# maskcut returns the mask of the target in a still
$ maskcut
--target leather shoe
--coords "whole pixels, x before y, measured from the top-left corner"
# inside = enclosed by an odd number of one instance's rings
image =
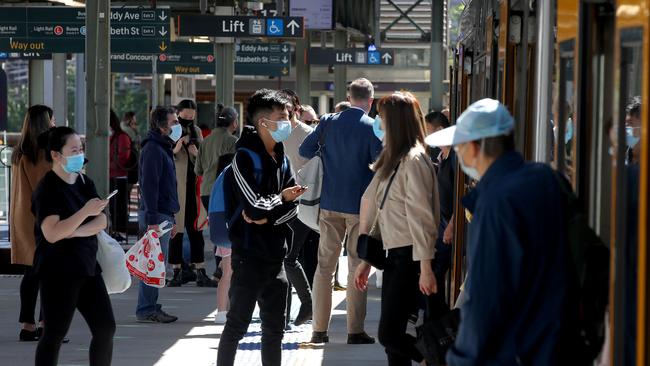
[[[352,334],[348,334],[347,344],[373,344],[375,343],[375,339],[364,332],[360,333]]]
[[[321,343],[327,343],[329,342],[329,338],[327,332],[319,332],[313,331],[312,336],[310,343],[320,344]]]

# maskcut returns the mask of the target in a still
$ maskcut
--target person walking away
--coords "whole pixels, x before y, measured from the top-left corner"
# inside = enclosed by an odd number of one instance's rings
[[[468,272],[465,284],[466,301],[461,305],[461,321],[457,339],[446,355],[448,365],[560,365],[567,364],[571,350],[567,349],[571,342],[567,342],[571,304],[568,298],[570,280],[567,235],[566,198],[553,171],[545,164],[525,162],[521,154],[515,151],[514,120],[505,107],[497,100],[483,99],[471,105],[457,120],[457,124],[427,137],[426,142],[433,146],[454,146],[461,168],[469,177],[479,181],[472,193],[463,199],[463,204],[473,215],[467,248],[468,258]]]
[[[52,169],[42,178],[33,195],[31,211],[36,218],[35,235],[37,244],[34,257],[34,269],[39,279],[43,318],[46,325],[36,349],[35,366],[57,366],[60,346],[70,326],[77,308],[88,324],[92,337],[89,352],[89,364],[95,366],[107,366],[111,364],[115,323],[111,303],[96,258],[98,245],[96,235],[107,227],[107,218],[103,211],[109,201],[99,198],[92,180],[80,172],[84,163],[83,145],[80,136],[70,127],[55,127],[49,134],[48,145],[45,157],[52,165]]]
[[[236,150],[237,139],[233,134],[238,128],[238,116],[236,110],[231,107],[225,107],[217,117],[216,126],[200,146],[194,169],[195,174],[202,177],[200,188],[200,195],[204,210],[209,207],[210,194],[219,173],[219,167],[223,165],[225,158],[230,162]],[[219,281],[217,291],[217,313],[214,320],[218,324],[224,324],[229,303],[228,294],[232,274],[231,259],[231,248],[223,245],[216,249],[215,260],[218,272]]]
[[[381,132],[385,131],[383,151],[372,167],[375,175],[363,197],[359,232],[367,235],[374,224],[378,226],[384,246],[388,253],[383,278],[381,298],[381,311],[378,334],[380,343],[385,347],[389,366],[410,366],[412,361],[422,362],[423,357],[415,346],[416,338],[406,332],[412,309],[417,306],[420,298],[419,293],[429,296],[438,291],[436,278],[432,268],[432,261],[435,251],[435,241],[439,218],[439,207],[436,177],[433,166],[426,152],[424,144],[424,122],[418,101],[411,94],[395,93],[378,101],[378,117]],[[362,261],[356,269],[354,286],[361,291],[366,291],[371,265]]]
[[[173,158],[173,145],[181,139],[182,128],[179,123],[174,109],[167,107],[157,107],[151,112],[150,129],[142,143],[139,167],[140,195],[140,207],[138,213],[140,232],[146,232],[152,230],[160,231],[159,224],[165,221],[174,223],[174,215],[179,211],[180,207],[178,202],[176,176]],[[162,305],[158,304],[158,289],[140,282],[136,312],[136,318],[137,322],[170,323],[176,321],[177,317],[168,314],[162,310]],[[160,237],[160,245],[166,259],[170,237],[176,236],[176,225],[174,224],[173,229]]]
[[[178,287],[182,285],[183,243],[183,233],[187,234],[190,245],[190,267],[196,269],[196,284],[200,287],[217,287],[217,283],[207,276],[205,268],[204,248],[205,244],[202,232],[197,229],[196,223],[205,221],[207,214],[204,208],[199,212],[200,202],[196,190],[195,162],[198,155],[198,149],[203,140],[200,129],[194,123],[197,108],[194,101],[185,99],[177,105],[178,119],[183,129],[181,137],[173,149],[180,211],[176,214],[175,219],[178,225],[179,235],[172,238],[170,244],[169,262],[173,268],[173,279],[168,283],[168,287]]]
[[[314,280],[313,295],[313,328],[312,343],[325,343],[329,341],[328,331],[332,307],[332,281],[344,237],[348,256],[348,284],[353,284],[354,272],[360,261],[356,251],[359,223],[359,208],[362,195],[373,177],[373,173],[369,167],[382,149],[381,142],[373,132],[373,120],[366,115],[372,104],[374,92],[372,84],[366,79],[356,79],[349,87],[349,100],[352,105],[350,109],[337,114],[323,116],[320,123],[313,133],[308,136],[300,147],[300,156],[310,159],[318,152],[321,134],[325,134],[324,145],[321,153],[324,168],[323,185],[321,194],[320,237],[317,268]],[[348,344],[370,344],[376,341],[363,330],[366,313],[367,294],[358,290],[353,286],[346,286]]]
[[[438,237],[436,243],[436,254],[433,263],[434,272],[440,289],[438,293],[439,300],[444,303],[445,293],[445,279],[447,272],[451,267],[452,244],[454,235],[454,202],[455,180],[457,159],[454,150],[449,146],[442,146],[438,151],[437,156],[431,156],[432,160],[437,167],[437,177],[440,207],[440,224],[438,230]],[[427,135],[431,134],[446,128],[451,127],[448,118],[440,112],[430,112],[425,117]]]
[[[116,197],[109,202],[109,207],[112,236],[118,240],[126,240],[118,232],[127,232],[128,218],[128,204],[129,200],[128,193],[128,170],[132,152],[132,142],[127,133],[121,129],[120,122],[115,112],[111,109],[109,122],[111,133],[109,140],[110,151],[109,152],[109,167],[110,191],[118,190]]]
[[[11,263],[24,266],[24,273],[20,286],[20,310],[19,321],[21,325],[19,336],[19,341],[36,341],[42,333],[42,318],[38,329],[34,317],[38,293],[38,280],[33,271],[33,263],[36,240],[34,236],[34,226],[35,218],[30,209],[32,195],[41,179],[51,168],[51,163],[46,160],[45,151],[47,144],[47,133],[49,129],[55,126],[53,110],[45,105],[34,105],[29,108],[25,116],[18,144],[14,147],[12,155],[9,225],[11,241]]]
[[[234,200],[226,206],[226,217],[237,215],[229,232],[232,245],[232,260],[233,274],[230,292],[230,308],[220,341],[217,360],[217,366],[230,366],[234,364],[238,344],[248,329],[256,302],[259,306],[262,332],[261,357],[263,366],[279,366],[281,362],[282,340],[284,332],[287,291],[288,287],[283,262],[287,252],[286,239],[289,228],[286,224],[297,216],[297,205],[294,201],[305,191],[302,187],[296,186],[291,175],[290,163],[286,159],[282,142],[289,137],[291,130],[287,108],[288,101],[280,93],[266,89],[260,89],[249,98],[247,110],[249,119],[254,125],[245,127],[237,144],[237,152],[224,183],[225,193]],[[259,159],[261,171],[257,166],[254,159]]]
[[[295,326],[299,326],[312,319],[312,298],[311,289],[304,271],[301,264],[298,259],[301,253],[309,235],[312,230],[299,220],[294,220],[288,225],[291,229],[287,238],[287,242],[289,246],[289,252],[284,262],[285,267],[289,284],[287,307],[287,323],[290,323],[291,298],[292,294],[291,290],[291,286],[295,287],[299,299],[301,303],[300,309],[294,322]],[[290,111],[291,133],[285,142],[283,142],[286,154],[291,164],[292,176],[296,177],[296,173],[310,160],[300,157],[299,148],[305,139],[313,130],[312,128],[298,119],[300,112],[304,110],[297,95],[292,90],[286,89],[282,91],[290,102]]]

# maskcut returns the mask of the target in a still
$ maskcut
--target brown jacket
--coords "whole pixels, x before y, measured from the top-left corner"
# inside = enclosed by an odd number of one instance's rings
[[[377,218],[377,223],[385,249],[413,246],[413,261],[433,259],[435,252],[435,243],[438,236],[439,215],[439,201],[437,180],[432,162],[422,146],[412,148],[407,157],[403,158],[391,186],[383,209],[379,210],[389,179],[382,179],[376,174],[364,194],[363,200],[369,203],[368,210],[363,212],[370,229]]]
[[[32,195],[38,184],[42,178],[51,168],[51,163],[47,162],[44,157],[44,151],[40,151],[37,163],[33,164],[27,157],[22,156],[18,164],[12,166],[12,172],[10,200],[10,212],[9,216],[10,226],[11,256],[11,261],[13,264],[32,265],[36,245],[35,241],[34,232],[35,219],[31,211]]]
[[[186,190],[187,184],[191,184],[196,185],[196,181],[192,182],[187,182],[187,176],[190,160],[193,164],[196,162],[196,158],[190,155],[184,147],[174,156],[176,171],[177,187],[178,199],[180,207],[180,211],[175,216],[175,221],[177,225],[177,229],[179,233],[184,232],[185,228],[184,222],[186,205],[187,199],[198,199],[195,197],[186,197]],[[199,223],[204,222],[207,217],[207,211],[201,206],[201,215],[199,218]],[[192,126],[196,132],[197,140],[202,143],[203,139],[199,128],[192,124]],[[201,205],[199,200],[198,204]]]

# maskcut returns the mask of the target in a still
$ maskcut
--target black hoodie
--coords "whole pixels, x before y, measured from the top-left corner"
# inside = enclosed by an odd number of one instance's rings
[[[283,202],[281,191],[295,184],[288,161],[285,157],[283,144],[279,143],[274,148],[276,159],[272,158],[267,152],[263,142],[254,128],[248,126],[243,129],[241,138],[237,142],[237,152],[232,163],[232,174],[228,180],[230,188],[226,190],[226,194],[231,193],[234,202],[226,206],[233,208],[239,207],[243,202],[243,210],[247,216],[253,220],[267,219],[269,221],[263,225],[249,224],[239,215],[229,230],[234,259],[251,259],[263,262],[282,262],[286,254],[286,238],[289,229],[287,223],[296,218],[298,205],[294,202]],[[255,177],[254,163],[249,154],[240,150],[242,148],[249,149],[258,155],[261,161],[262,169],[260,185]],[[231,209],[227,216],[233,215],[235,211]]]

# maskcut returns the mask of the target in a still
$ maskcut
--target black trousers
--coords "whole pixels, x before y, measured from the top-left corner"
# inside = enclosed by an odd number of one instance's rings
[[[301,303],[305,305],[311,306],[311,292],[310,285],[301,264],[298,259],[302,251],[304,245],[309,235],[312,230],[300,221],[296,219],[289,224],[291,229],[287,238],[287,242],[290,249],[288,254],[284,261],[287,277],[290,283],[296,290]],[[288,305],[288,310],[290,310],[290,303],[291,293],[289,290]],[[289,311],[287,311],[287,317],[289,317]]]
[[[20,305],[19,323],[36,324],[34,315],[36,306],[39,288],[39,282],[33,270],[33,266],[25,266],[24,274],[20,286],[20,299],[21,307]],[[42,313],[40,318],[42,321]]]
[[[184,226],[184,234],[188,235],[190,246],[190,263],[201,263],[205,262],[204,249],[205,245],[202,232],[196,230],[194,225],[198,212],[196,197],[195,178],[193,172],[190,176],[189,172],[186,187],[186,193],[184,223],[176,223]],[[183,235],[177,235],[170,240],[169,253],[169,257],[168,262],[173,265],[179,265],[183,263],[182,247],[183,245]]]
[[[79,310],[89,326],[92,336],[89,352],[89,366],[108,366],[112,363],[113,339],[116,327],[110,300],[103,280],[100,274],[91,277],[72,278],[50,277],[43,276],[40,280],[40,289],[43,314],[45,325],[43,334],[39,341],[36,351],[36,366],[57,366],[59,351],[62,341],[68,330],[72,321],[75,309]]]
[[[310,287],[313,287],[313,281],[318,262],[318,248],[320,237],[319,233],[312,230],[310,230],[302,251],[300,258],[300,262],[302,266]]]
[[[118,192],[109,202],[109,206],[111,229],[112,231],[126,232],[128,224],[128,216],[129,194],[127,177],[121,177],[117,178],[111,178],[109,182],[109,188],[111,192],[117,188]]]
[[[381,299],[381,311],[378,334],[379,341],[384,347],[388,357],[388,366],[411,366],[411,361],[421,362],[423,357],[415,347],[416,338],[406,333],[409,317],[413,308],[417,303],[420,295],[419,288],[419,262],[414,262],[412,258],[412,246],[388,250],[387,264],[383,276]]]
[[[233,258],[232,262],[233,272],[229,294],[230,302],[230,309],[227,315],[227,321],[220,340],[217,361],[217,366],[229,366],[234,365],[236,352],[239,343],[246,333],[252,317],[256,302],[259,303],[262,332],[262,345],[261,352],[263,366],[281,366],[281,359],[282,341],[285,325],[286,294],[288,286],[283,263],[276,263],[272,264]]]

